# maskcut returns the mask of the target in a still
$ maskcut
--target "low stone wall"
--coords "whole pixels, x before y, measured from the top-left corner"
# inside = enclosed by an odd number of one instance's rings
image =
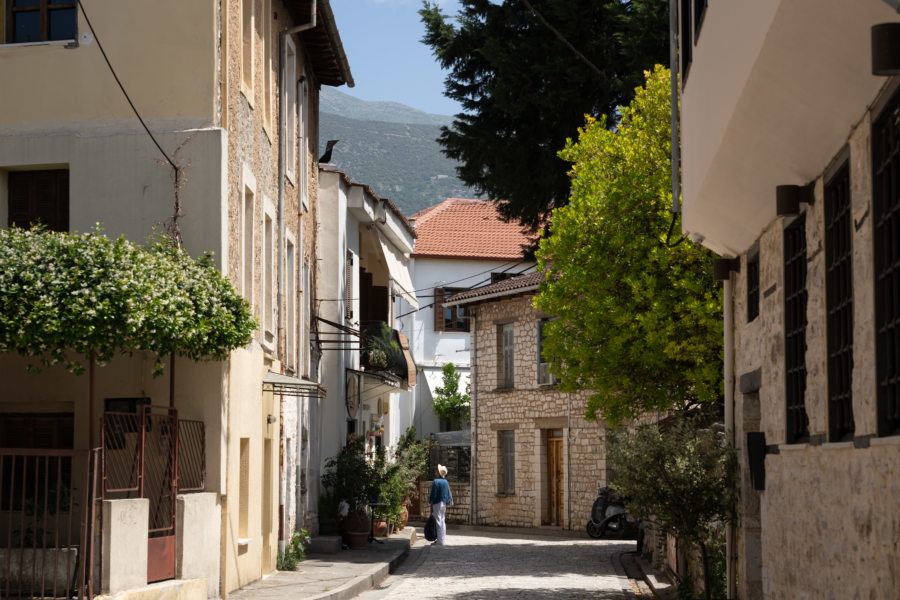
[[[464,524],[470,522],[471,504],[471,485],[467,482],[456,482],[450,481],[449,484],[453,500],[453,505],[447,508],[446,521],[449,523]],[[427,519],[431,514],[431,506],[428,500],[432,484],[432,481],[425,481],[421,483],[422,495],[422,516]]]

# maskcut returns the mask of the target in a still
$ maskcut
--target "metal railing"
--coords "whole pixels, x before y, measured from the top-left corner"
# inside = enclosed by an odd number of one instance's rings
[[[15,449],[0,448],[0,598],[90,598],[92,594],[91,579],[91,554],[89,542],[92,538],[91,465],[90,452],[85,450]]]

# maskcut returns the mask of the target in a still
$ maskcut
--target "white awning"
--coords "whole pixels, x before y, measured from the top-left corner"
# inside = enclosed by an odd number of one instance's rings
[[[420,308],[415,293],[415,288],[412,282],[409,267],[409,260],[388,241],[381,232],[377,232],[379,245],[396,291],[415,309]]]

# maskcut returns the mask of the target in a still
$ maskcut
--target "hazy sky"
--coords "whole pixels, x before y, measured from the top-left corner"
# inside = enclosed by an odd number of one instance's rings
[[[364,100],[382,100],[399,102],[430,113],[450,115],[461,111],[459,105],[443,96],[443,83],[446,73],[441,70],[429,48],[419,41],[424,36],[424,27],[418,14],[422,4],[421,0],[331,0],[331,5],[355,83],[354,89],[343,85],[338,90]],[[457,0],[440,0],[444,13],[454,15],[458,8]]]

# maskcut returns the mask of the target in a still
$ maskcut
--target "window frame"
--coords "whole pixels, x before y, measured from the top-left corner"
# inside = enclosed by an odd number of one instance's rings
[[[461,306],[443,307],[443,300],[457,293],[465,291],[469,288],[450,288],[436,287],[433,292],[434,300],[433,304],[434,316],[434,331],[439,332],[456,332],[469,333],[471,329],[470,319],[465,318],[465,308]],[[450,311],[450,322],[459,324],[456,326],[447,326],[448,319],[446,311]]]
[[[296,177],[297,149],[298,144],[297,125],[298,104],[297,99],[298,94],[297,75],[298,58],[296,45],[291,36],[285,36],[285,84],[283,92],[283,100],[285,108],[285,134],[284,138],[286,163],[285,175],[293,184],[297,181]]]
[[[7,211],[6,226],[15,224],[22,228],[29,228],[36,223],[41,223],[51,231],[68,232],[70,225],[70,171],[66,169],[32,169],[28,170],[16,170],[6,172],[6,205]],[[52,190],[52,206],[39,206],[40,201],[47,198],[48,194],[38,192],[46,192],[48,187]],[[24,195],[25,207],[16,206],[20,190]],[[18,213],[24,213],[24,222],[19,222]],[[52,218],[44,220],[51,212]]]
[[[262,317],[261,322],[263,332],[262,341],[264,346],[270,350],[274,350],[276,343],[276,277],[275,273],[277,250],[276,213],[271,199],[264,195],[263,204],[264,208],[260,225],[261,229],[262,250],[261,267],[262,275],[260,308]]]
[[[252,311],[256,314],[256,309],[254,292],[255,260],[255,242],[256,184],[255,178],[246,163],[242,170],[242,176],[240,200],[241,228],[240,236],[241,242],[241,258],[240,287],[242,296],[250,303]]]
[[[515,495],[515,429],[501,429],[497,431],[497,450],[498,454],[497,459],[497,495],[504,496]]]
[[[78,39],[78,4],[74,1],[63,4],[50,4],[50,0],[39,0],[38,6],[14,7],[15,0],[6,0],[3,10],[4,25],[1,45],[20,45],[41,44],[72,41]],[[15,39],[15,21],[13,17],[14,13],[27,13],[36,11],[39,15],[40,39],[23,42],[11,41]],[[50,37],[50,13],[64,10],[73,10],[75,37],[68,37],[54,38]]]
[[[851,185],[849,161],[845,161],[824,185],[824,235],[826,296],[825,301],[826,325],[828,428],[828,437],[831,442],[852,440],[855,433],[852,398],[853,348],[853,256],[851,198]]]
[[[900,325],[900,310],[897,305],[900,300],[891,294],[900,275],[900,266],[895,266],[898,258],[892,239],[900,213],[896,175],[900,165],[900,126],[896,123],[900,115],[900,92],[895,92],[877,118],[873,120],[871,131],[872,157],[872,238],[874,262],[873,277],[875,304],[876,396],[876,436],[883,437],[900,434],[900,353],[893,343]]]
[[[751,323],[759,316],[760,310],[760,263],[759,250],[756,249],[747,255],[746,264],[746,301],[747,305],[746,318],[747,323]]]
[[[498,377],[497,386],[498,389],[515,389],[515,322],[507,322],[497,324],[497,334],[498,366],[497,373]]]
[[[805,403],[806,381],[807,372],[806,365],[806,336],[808,320],[806,213],[804,212],[784,226],[783,238],[784,296],[784,326],[785,404],[786,415],[785,428],[787,444],[803,443],[809,439],[809,421]]]
[[[255,44],[254,45],[255,29],[255,0],[241,0],[241,54],[240,67],[241,91],[248,101],[252,108],[254,104],[253,90],[254,86]]]
[[[555,377],[550,370],[550,362],[542,360],[543,358],[544,326],[554,319],[546,317],[538,319],[537,330],[537,381],[538,385],[555,385],[557,382]],[[545,373],[545,377],[541,376]]]

